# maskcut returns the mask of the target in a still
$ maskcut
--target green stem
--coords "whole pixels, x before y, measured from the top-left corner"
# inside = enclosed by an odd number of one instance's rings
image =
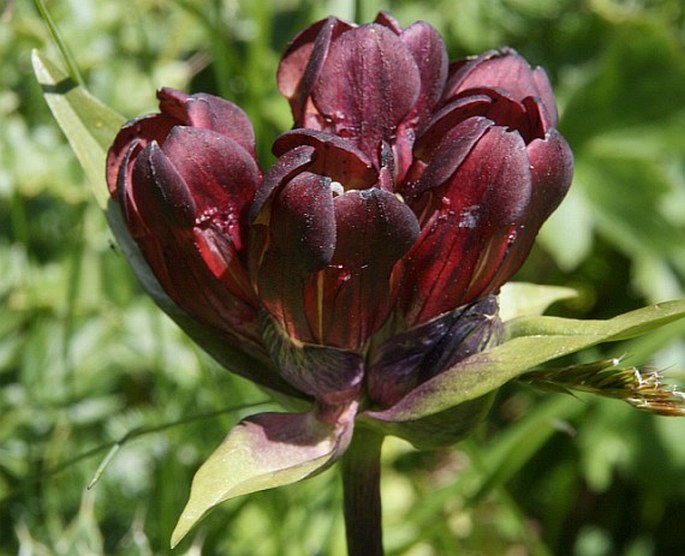
[[[369,429],[360,427],[355,429],[353,439],[342,460],[342,471],[345,520],[348,556],[383,556],[382,535],[380,483],[381,467],[380,457],[383,435]]]
[[[366,23],[371,21],[375,18],[375,14],[379,10],[375,10],[377,3],[366,0],[354,0],[354,16],[353,21],[358,24]]]
[[[34,0],[37,8],[52,37],[62,56],[63,60],[67,67],[70,78],[79,85],[85,88],[85,82],[81,75],[75,60],[70,50],[62,37],[43,0]]]

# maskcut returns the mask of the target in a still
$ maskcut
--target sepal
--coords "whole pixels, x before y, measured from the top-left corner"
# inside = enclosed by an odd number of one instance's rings
[[[410,443],[418,450],[433,450],[450,446],[468,437],[474,430],[486,417],[496,394],[492,392],[474,400],[470,400],[456,406],[437,413],[420,417],[412,420],[394,421],[392,411],[360,414],[359,423],[363,423],[381,432],[385,435],[392,435],[402,438]]]
[[[289,384],[293,384],[300,390],[329,405],[343,404],[358,398],[364,374],[364,362],[362,356],[354,351],[344,350],[326,346],[301,342],[288,336],[275,320],[263,311],[261,317],[263,341],[272,359],[276,364],[281,375]]]
[[[412,422],[445,411],[452,407],[480,398],[527,371],[547,362],[603,342],[620,341],[640,335],[681,318],[685,317],[685,300],[661,303],[629,312],[607,320],[581,320],[542,316],[521,318],[505,323],[505,343],[471,356],[459,362],[450,369],[415,388],[395,405],[383,411],[366,411],[364,416],[381,421]]]
[[[501,339],[501,322],[498,317],[498,305],[496,296],[492,295],[486,298],[437,317],[423,324],[391,337],[379,346],[369,366],[368,375],[368,392],[373,404],[378,407],[387,408],[393,405],[413,388],[448,369],[461,360],[475,353],[483,351],[487,346],[498,343]]]

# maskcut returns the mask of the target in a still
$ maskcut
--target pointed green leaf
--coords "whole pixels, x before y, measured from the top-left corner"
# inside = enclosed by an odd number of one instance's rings
[[[557,301],[578,297],[578,292],[572,288],[542,285],[522,282],[510,282],[502,286],[499,296],[499,316],[504,322],[518,317],[542,315],[547,308]]]
[[[93,187],[95,196],[100,206],[104,208],[108,196],[105,184],[105,160],[107,151],[120,127],[125,121],[123,117],[94,97],[85,89],[79,86],[54,64],[35,49],[32,53],[33,68],[37,79],[43,90],[44,97],[54,116],[67,138]]]
[[[602,342],[623,340],[642,334],[685,316],[685,299],[653,305],[606,320],[580,320],[551,317],[533,317],[516,319],[507,323],[507,342],[463,360],[449,370],[422,384],[389,409],[381,412],[365,412],[365,416],[381,421],[415,421],[481,396],[500,387],[505,383],[532,368],[559,357],[573,353]]]
[[[685,299],[660,303],[625,313],[607,320],[583,320],[554,317],[534,317],[514,319],[506,324],[506,336],[508,340],[524,336],[555,336],[559,335],[568,336],[591,335],[598,339],[596,343],[608,341],[618,341],[630,339],[685,317]],[[573,352],[569,351],[564,354]]]
[[[200,468],[193,479],[189,500],[172,535],[171,546],[175,547],[195,524],[217,505],[231,498],[296,482],[328,467],[345,447],[352,429],[353,414],[338,426],[329,425],[317,420],[312,413],[301,414],[269,413],[248,418],[233,428],[224,441]]]

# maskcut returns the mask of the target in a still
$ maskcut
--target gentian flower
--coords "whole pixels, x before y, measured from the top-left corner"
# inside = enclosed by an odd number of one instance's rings
[[[403,30],[390,15],[381,12],[374,23],[358,26],[330,17],[301,32],[288,47],[278,69],[278,86],[291,105],[295,126],[274,142],[275,165],[263,171],[256,160],[252,127],[246,115],[232,103],[210,95],[159,90],[160,113],[132,121],[121,130],[108,154],[108,186],[128,229],[164,293],[156,296],[169,300],[183,313],[192,335],[230,369],[272,391],[310,403],[309,413],[260,415],[244,422],[241,431],[267,453],[269,442],[297,445],[296,459],[331,462],[346,450],[356,419],[385,433],[398,434],[420,447],[444,446],[465,436],[485,413],[490,395],[416,421],[395,422],[392,411],[415,390],[501,338],[496,292],[522,265],[542,224],[565,196],[572,177],[572,154],[557,128],[557,111],[547,75],[507,48],[449,64],[443,41],[433,27],[420,21]]]

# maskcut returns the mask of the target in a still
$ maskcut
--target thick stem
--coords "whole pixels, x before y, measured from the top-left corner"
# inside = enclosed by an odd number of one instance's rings
[[[373,20],[377,11],[377,2],[371,2],[368,0],[354,0],[354,14],[353,21],[358,24],[362,24]]]
[[[344,507],[348,556],[383,556],[381,512],[380,477],[381,473],[380,458],[383,435],[369,429],[357,427],[350,445],[342,458],[342,468]]]

